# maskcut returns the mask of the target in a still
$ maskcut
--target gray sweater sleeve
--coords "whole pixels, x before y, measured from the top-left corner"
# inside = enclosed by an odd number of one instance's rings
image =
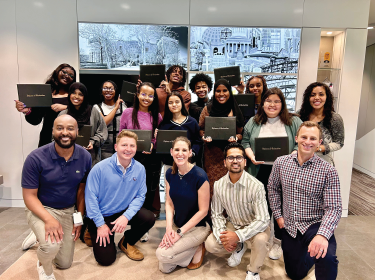
[[[108,132],[106,124],[103,117],[102,116],[98,110],[94,109],[91,111],[90,123],[92,126],[92,131],[90,139],[90,143],[91,141],[93,145],[94,146],[98,148],[102,146],[107,139],[108,137]]]
[[[324,144],[326,151],[322,154],[328,154],[328,153],[336,151],[340,149],[344,146],[345,133],[344,129],[344,125],[342,117],[338,114],[337,113],[333,113],[331,121],[331,132],[332,142]]]

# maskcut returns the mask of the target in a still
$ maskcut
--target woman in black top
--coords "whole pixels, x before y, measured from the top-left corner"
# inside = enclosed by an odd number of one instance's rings
[[[52,104],[50,108],[44,107],[40,107],[28,108],[26,104],[16,100],[16,107],[18,111],[24,113],[27,122],[33,125],[39,125],[43,119],[42,129],[40,135],[38,147],[40,147],[51,142],[52,140],[52,129],[54,121],[60,112],[66,109],[69,102],[68,97],[68,92],[70,85],[76,81],[76,70],[70,65],[65,63],[58,66],[47,79],[46,84],[50,84],[52,88]]]

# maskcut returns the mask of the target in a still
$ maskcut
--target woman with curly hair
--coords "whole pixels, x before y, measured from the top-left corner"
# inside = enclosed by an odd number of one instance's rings
[[[25,104],[20,101],[16,100],[16,109],[20,112],[24,113],[26,121],[34,126],[39,125],[43,121],[43,125],[40,134],[38,147],[40,147],[51,142],[52,140],[52,129],[54,121],[60,112],[66,109],[69,102],[68,95],[69,86],[76,81],[76,71],[71,65],[64,63],[58,66],[50,75],[45,84],[50,84],[52,89],[52,103],[51,107],[36,107],[30,108]]]
[[[309,85],[306,89],[303,96],[303,102],[300,111],[298,112],[302,121],[312,121],[319,124],[323,133],[323,142],[317,149],[317,155],[331,164],[334,165],[334,161],[332,155],[333,152],[342,148],[344,144],[344,139],[345,137],[343,120],[341,116],[334,111],[333,102],[333,96],[328,86],[323,83],[316,82]]]

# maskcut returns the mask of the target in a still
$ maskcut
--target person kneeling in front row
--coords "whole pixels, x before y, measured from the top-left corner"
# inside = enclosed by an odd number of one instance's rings
[[[118,245],[119,247],[130,259],[138,261],[143,260],[144,256],[134,245],[141,237],[153,227],[155,220],[153,213],[145,208],[141,208],[145,199],[146,189],[146,180],[145,169],[140,163],[133,159],[136,152],[138,136],[134,133],[129,131],[121,131],[117,137],[115,147],[116,153],[95,165],[88,176],[85,194],[87,216],[91,219],[88,224],[88,228],[93,244],[93,250],[95,258],[99,264],[106,266],[111,265],[116,259],[116,247],[114,243],[114,238],[115,232],[119,233],[123,233],[127,225],[131,225],[131,229],[126,231],[123,236]]]
[[[251,246],[251,250],[250,263],[247,267],[247,273],[246,280],[260,280],[259,273],[269,250],[269,243],[270,229],[269,225],[270,219],[263,184],[244,170],[246,164],[245,151],[242,145],[238,143],[231,143],[224,149],[224,165],[228,169],[228,173],[214,184],[214,190],[211,205],[211,211],[213,227],[213,232],[208,238],[206,242],[206,248],[208,252],[215,254],[232,254],[228,259],[228,266],[233,267],[239,266],[248,246],[246,240]],[[226,219],[223,214],[224,209],[229,217]]]
[[[174,160],[173,167],[167,170],[166,175],[166,201],[165,205],[166,213],[166,232],[156,252],[156,255],[159,261],[159,269],[164,273],[171,273],[177,266],[186,267],[192,270],[200,267],[205,253],[204,242],[209,234],[210,228],[207,222],[207,215],[209,206],[210,194],[210,190],[207,175],[204,170],[190,163],[188,159],[192,157],[191,142],[185,137],[177,137],[172,144],[171,154]]]
[[[322,142],[322,132],[320,126],[314,122],[306,121],[300,125],[295,138],[298,145],[297,153],[284,156],[277,158],[273,166],[268,185],[269,201],[274,216],[281,230],[283,255],[284,255],[285,269],[289,277],[294,280],[304,278],[315,262],[315,276],[317,280],[336,279],[338,271],[338,261],[336,255],[336,242],[334,234],[334,230],[337,226],[342,214],[342,209],[339,178],[336,169],[330,164],[314,153]]]

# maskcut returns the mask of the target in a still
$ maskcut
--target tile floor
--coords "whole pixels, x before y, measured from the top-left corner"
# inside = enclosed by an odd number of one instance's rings
[[[338,279],[362,280],[369,279],[375,279],[375,240],[373,237],[375,230],[375,216],[350,216],[347,218],[342,218],[335,233],[338,245],[337,254],[340,262]],[[29,232],[23,208],[0,208],[0,275],[19,258],[24,253],[20,248],[23,240]]]

